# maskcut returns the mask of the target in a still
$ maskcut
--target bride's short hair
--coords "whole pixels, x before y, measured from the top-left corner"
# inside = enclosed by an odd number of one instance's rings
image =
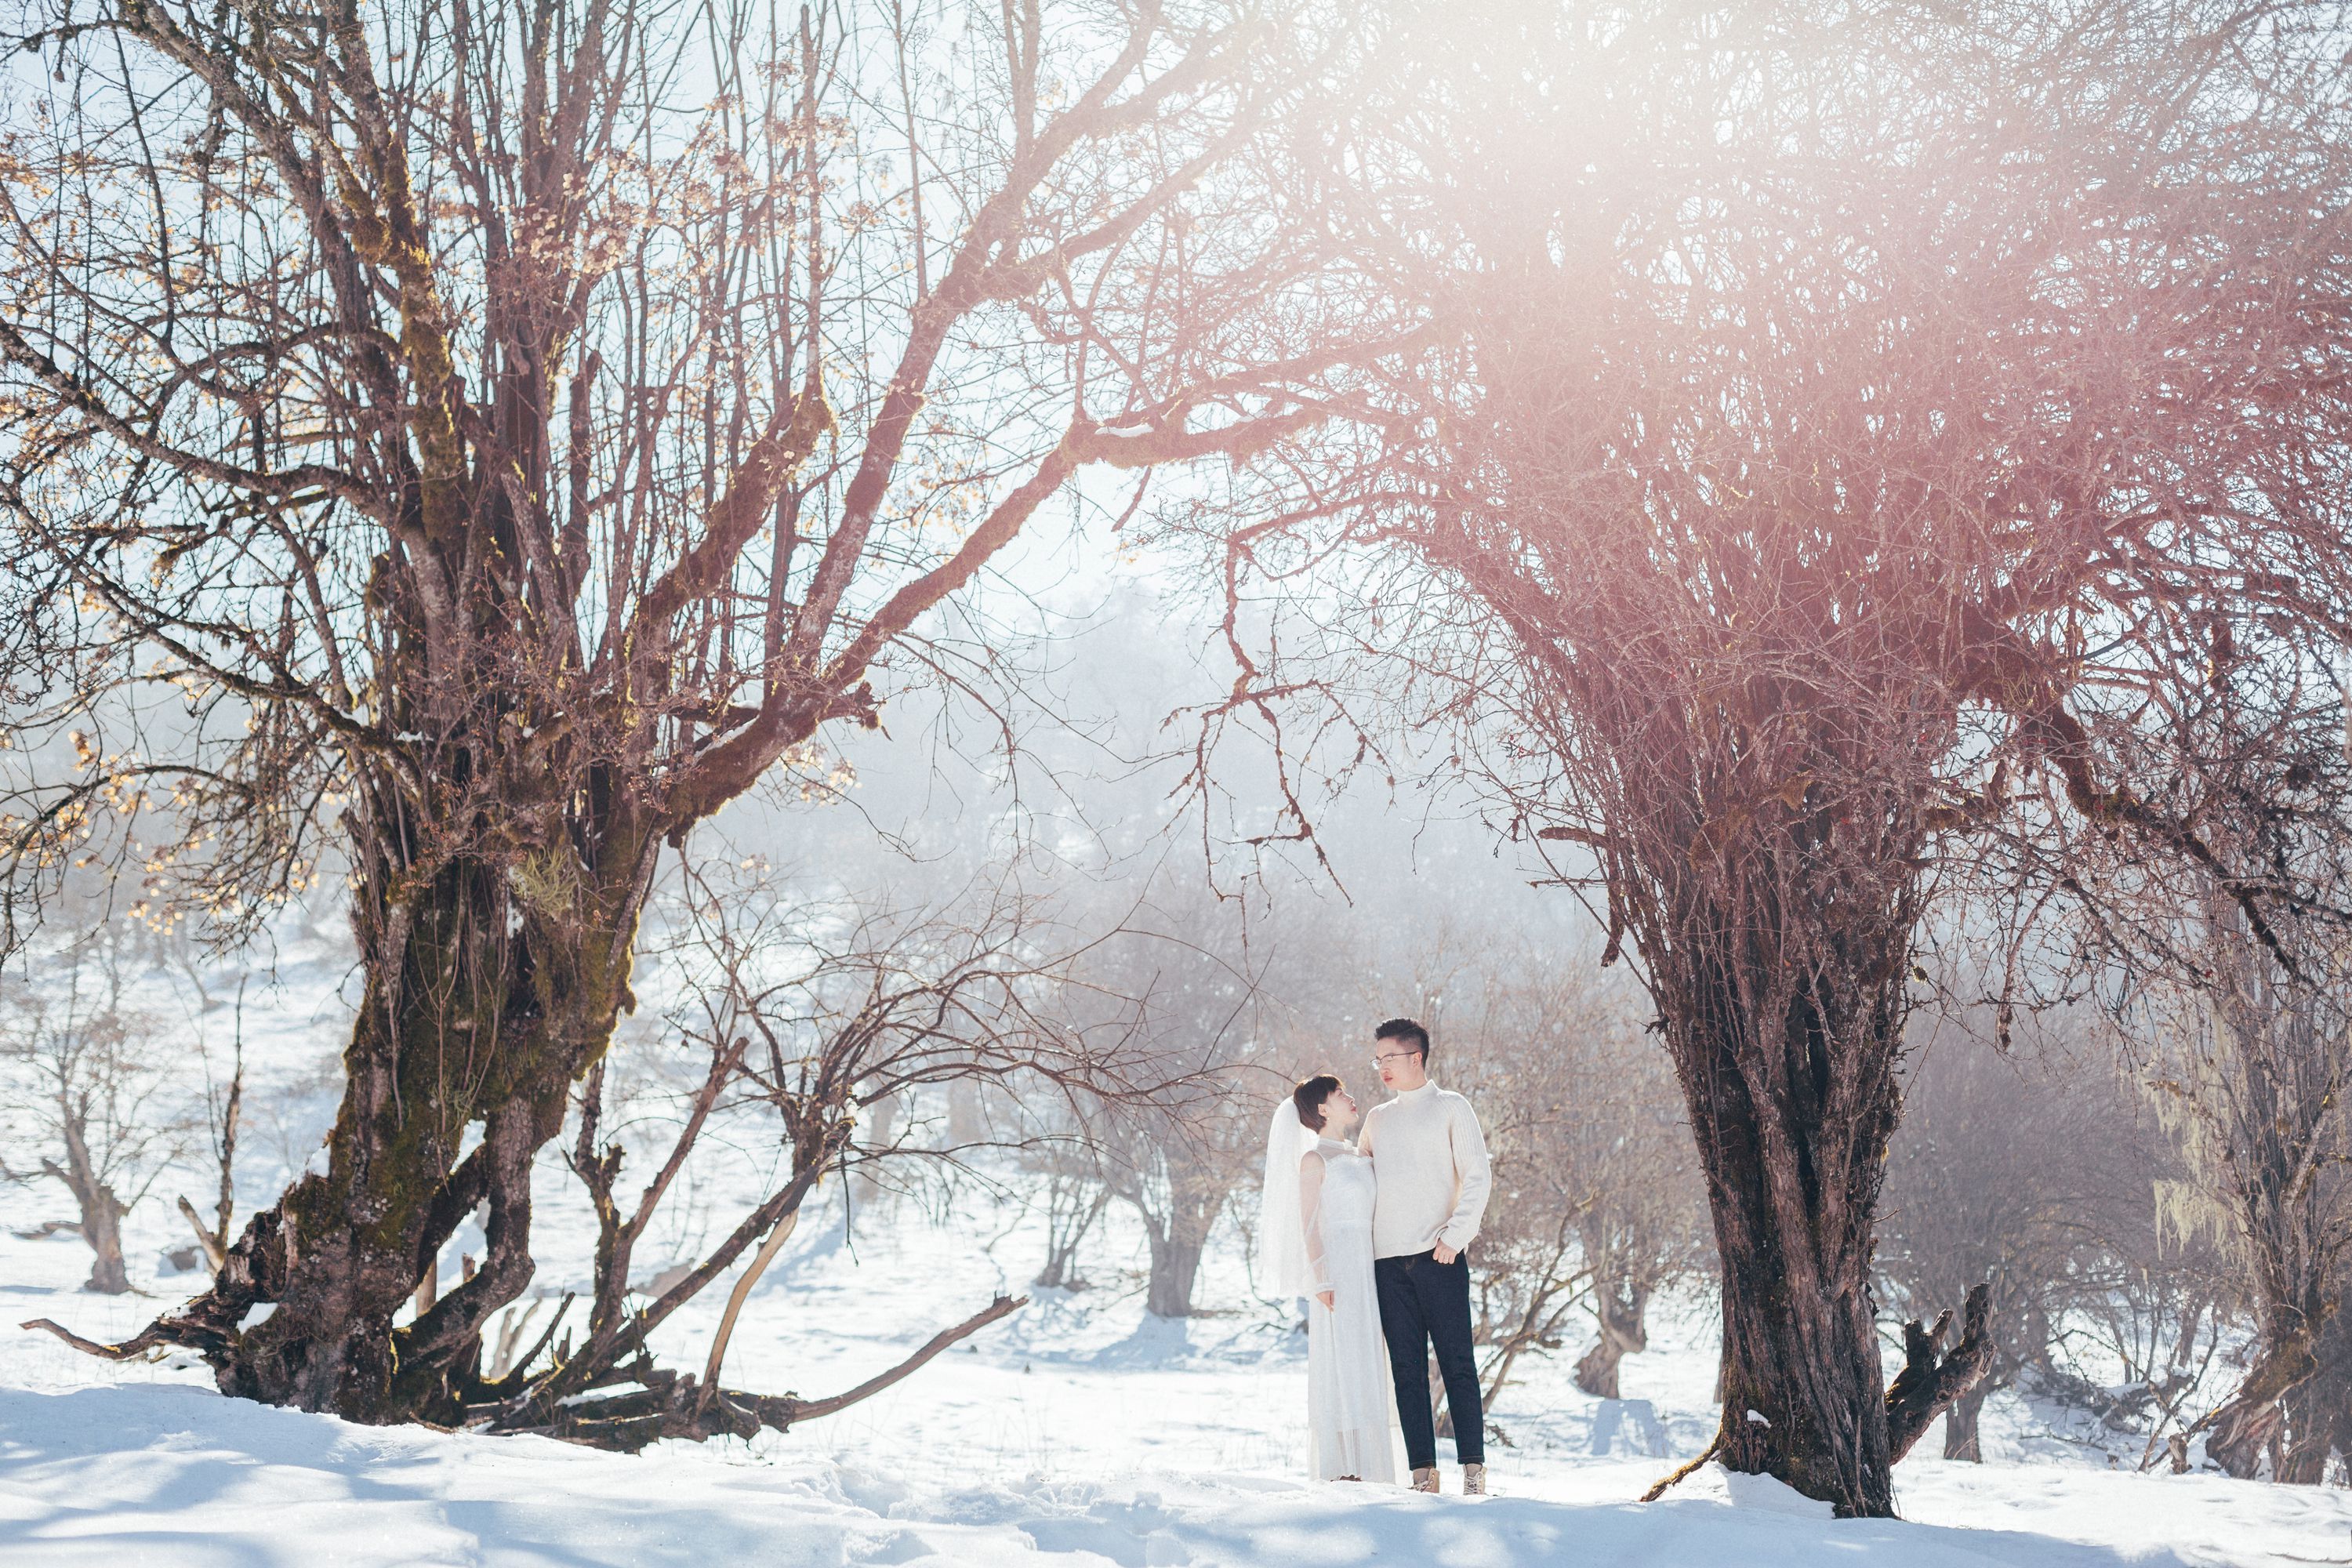
[[[1299,1121],[1311,1131],[1321,1131],[1327,1122],[1321,1107],[1330,1095],[1341,1089],[1340,1079],[1329,1075],[1317,1075],[1297,1084],[1293,1091],[1292,1098]]]

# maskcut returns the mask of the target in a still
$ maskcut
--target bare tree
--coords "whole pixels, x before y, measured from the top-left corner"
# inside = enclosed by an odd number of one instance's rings
[[[1118,938],[1102,945],[1081,973],[1100,995],[1133,999],[1135,1028],[1186,1076],[1182,1088],[1154,1100],[1108,1104],[1087,1123],[1101,1183],[1141,1221],[1150,1251],[1146,1310],[1163,1319],[1192,1316],[1195,1281],[1208,1240],[1234,1194],[1257,1175],[1265,1146],[1265,1108],[1281,1089],[1290,1059],[1266,984],[1273,953],[1285,937],[1270,935],[1270,922],[1250,922],[1241,901],[1226,902],[1176,873],[1163,879],[1129,915]]]
[[[1081,1249],[1095,1232],[1112,1198],[1111,1187],[1102,1179],[1100,1152],[1090,1148],[1085,1125],[1076,1119],[1045,1128],[1038,1147],[1023,1161],[1024,1168],[1038,1178],[1032,1194],[1034,1203],[1043,1210],[1046,1226],[1046,1254],[1032,1285],[1038,1289],[1078,1290],[1089,1288],[1079,1264]]]
[[[2168,1457],[2176,1473],[2188,1468],[2188,1442],[2201,1408],[2192,1405],[2218,1360],[2243,1326],[2234,1309],[2241,1289],[2226,1254],[2208,1235],[2184,1237],[2160,1224],[2155,1200],[2165,1183],[2179,1180],[2180,1164],[2161,1133],[2150,1138],[2147,1120],[2120,1128],[2143,1159],[2142,1177],[2129,1191],[2104,1193],[2082,1218],[2103,1249],[2076,1279],[2070,1310],[2051,1326],[2047,1354],[2021,1379],[2023,1385],[2062,1405],[2090,1412],[2109,1431],[2145,1436],[2140,1469]]]
[[[690,878],[667,952],[679,999],[668,1016],[680,1058],[695,1065],[651,1173],[632,1204],[619,1192],[625,1146],[604,1131],[604,1068],[593,1068],[582,1091],[571,1164],[590,1193],[600,1228],[588,1320],[576,1345],[568,1334],[543,1366],[534,1357],[555,1338],[568,1299],[528,1352],[504,1355],[504,1371],[478,1379],[467,1418],[501,1431],[531,1431],[632,1451],[659,1438],[743,1435],[834,1413],[891,1384],[956,1342],[1018,1309],[1027,1299],[1001,1297],[963,1321],[944,1329],[909,1359],[842,1394],[814,1399],[752,1394],[721,1385],[726,1351],[752,1290],[824,1180],[880,1164],[957,1161],[975,1150],[937,1146],[903,1124],[876,1129],[866,1111],[966,1082],[1006,1087],[1028,1100],[1103,1104],[1150,1100],[1175,1089],[1135,1035],[1067,1030],[1045,1006],[1064,994],[1074,958],[1031,900],[1000,888],[934,910],[892,911],[795,899],[772,877],[756,871],[714,882]],[[779,1156],[773,1190],[730,1226],[721,1240],[643,1300],[632,1289],[636,1250],[704,1137],[722,1126],[733,1143],[772,1138]],[[740,1263],[714,1343],[699,1373],[660,1366],[647,1346],[655,1329]]]
[[[2330,669],[2347,597],[2342,426],[2350,103],[2330,5],[2243,13],[2117,0],[2045,17],[1987,6],[1636,8],[1612,26],[1502,1],[1397,30],[1395,92],[1302,141],[1298,184],[1332,229],[1385,264],[1381,310],[1432,322],[1445,341],[1360,386],[1388,416],[1370,434],[1321,445],[1311,489],[1275,473],[1184,520],[1213,534],[1244,671],[1226,717],[1255,720],[1304,691],[1355,718],[1402,700],[1492,795],[1501,823],[1557,850],[1654,994],[1706,1173],[1723,1279],[1725,1463],[1773,1475],[1853,1516],[1892,1511],[1891,1466],[1990,1353],[1979,1291],[1957,1346],[1920,1327],[1892,1386],[1884,1380],[1869,1280],[1919,921],[1940,887],[1979,873],[2074,908],[2086,859],[2221,866],[2198,832],[2198,799],[2252,748],[2288,745],[2293,723],[2239,732],[2221,757],[2169,718],[2194,702],[2215,659],[2216,615],[2248,649],[2305,672],[2272,714],[2334,707]],[[1317,639],[1253,635],[1274,592],[1317,552],[1337,552],[1357,613]],[[2256,931],[2310,894],[2292,872],[2239,868],[2221,882]],[[1361,709],[1345,670],[1350,647],[1381,656]]]
[[[1643,1036],[1636,991],[1599,969],[1592,951],[1567,953],[1491,931],[1463,944],[1477,955],[1453,986],[1451,1041],[1460,1047],[1453,1083],[1475,1098],[1487,1130],[1496,1186],[1472,1259],[1486,1406],[1495,1408],[1521,1356],[1560,1349],[1572,1314],[1589,1308],[1597,1324],[1597,1342],[1577,1361],[1575,1381],[1588,1394],[1618,1398],[1617,1362],[1646,1347],[1646,1310],[1652,1296],[1673,1281],[1703,1272],[1709,1263],[1704,1197],[1670,1067]]]
[[[1254,1169],[1253,1153],[1263,1152],[1263,1128],[1255,1152],[1247,1132],[1259,1100],[1243,1088],[1263,1086],[1256,1074],[1240,1079],[1202,1073],[1197,1089],[1163,1106],[1132,1109],[1098,1119],[1094,1135],[1103,1183],[1141,1222],[1149,1249],[1145,1310],[1161,1319],[1192,1316],[1194,1289],[1207,1242],[1232,1197]]]
[[[178,1208],[189,1221],[206,1265],[216,1275],[223,1266],[231,1239],[236,1204],[235,1167],[243,1110],[245,1078],[243,1020],[247,980],[240,979],[235,1002],[231,1070],[225,1089],[212,1080],[209,1055],[206,1059],[205,1123],[218,1179],[213,1221],[209,1226],[184,1194],[178,1199]]]
[[[1618,1366],[1623,1355],[1647,1349],[1647,1308],[1659,1291],[1680,1281],[1711,1275],[1715,1257],[1705,1219],[1704,1192],[1671,1075],[1647,1040],[1619,1033],[1582,1057],[1598,1091],[1586,1088],[1579,1143],[1597,1199],[1578,1221],[1580,1248],[1591,1278],[1597,1341],[1576,1363],[1575,1381],[1587,1393],[1612,1399],[1619,1396]]]
[[[175,1343],[201,1352],[226,1392],[375,1421],[462,1416],[486,1326],[531,1279],[530,1170],[628,1008],[635,933],[665,851],[777,770],[824,774],[827,726],[868,725],[909,681],[971,676],[990,650],[943,639],[968,587],[1077,472],[1244,453],[1328,416],[1311,384],[1378,347],[1352,338],[1266,357],[1235,314],[1286,292],[1311,310],[1314,236],[1258,223],[1244,154],[1339,79],[1322,11],[1282,27],[1227,0],[899,10],[879,29],[860,5],[741,3],[689,10],[612,0],[520,6],[100,4],[29,6],[7,43],[43,66],[7,79],[10,148],[0,186],[0,502],[10,561],[0,667],[13,692],[7,910],[152,791],[169,791],[181,833],[147,868],[231,936],[330,870],[348,875],[363,987],[327,1162],[247,1222],[209,1291],[110,1352]],[[411,1322],[394,1323],[455,1225],[479,1207],[488,1240],[478,1271]]]
[[[41,960],[46,984],[37,986],[25,975],[0,984],[0,1061],[12,1069],[25,1145],[38,1149],[36,1166],[18,1172],[0,1163],[0,1177],[16,1180],[48,1179],[62,1184],[76,1203],[77,1220],[44,1228],[75,1230],[90,1247],[94,1264],[85,1289],[112,1295],[131,1290],[120,1227],[179,1152],[183,1125],[168,1100],[170,1079],[152,1018],[126,1003],[116,952],[102,931],[83,934]]]

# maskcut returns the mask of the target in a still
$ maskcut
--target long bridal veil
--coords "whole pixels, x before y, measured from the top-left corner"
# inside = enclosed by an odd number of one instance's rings
[[[1276,1296],[1292,1297],[1312,1294],[1316,1287],[1305,1237],[1299,1172],[1302,1157],[1316,1146],[1316,1135],[1300,1121],[1294,1101],[1286,1096],[1276,1106],[1268,1133],[1258,1238],[1267,1285]]]

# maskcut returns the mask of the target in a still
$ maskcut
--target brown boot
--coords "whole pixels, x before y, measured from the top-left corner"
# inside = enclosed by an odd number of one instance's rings
[[[1463,1496],[1486,1496],[1486,1468],[1483,1464],[1468,1464],[1464,1467],[1463,1486]]]
[[[1411,1489],[1433,1494],[1440,1491],[1438,1470],[1434,1467],[1413,1469]]]

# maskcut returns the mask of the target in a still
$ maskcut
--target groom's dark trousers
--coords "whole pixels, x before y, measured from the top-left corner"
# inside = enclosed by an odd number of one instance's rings
[[[1435,1439],[1426,1363],[1433,1346],[1452,1416],[1459,1463],[1483,1464],[1483,1409],[1474,1348],[1466,1254],[1445,1266],[1435,1262],[1433,1252],[1376,1258],[1375,1281],[1381,1323],[1388,1348],[1399,1415],[1412,1468],[1422,1469],[1435,1466]]]

